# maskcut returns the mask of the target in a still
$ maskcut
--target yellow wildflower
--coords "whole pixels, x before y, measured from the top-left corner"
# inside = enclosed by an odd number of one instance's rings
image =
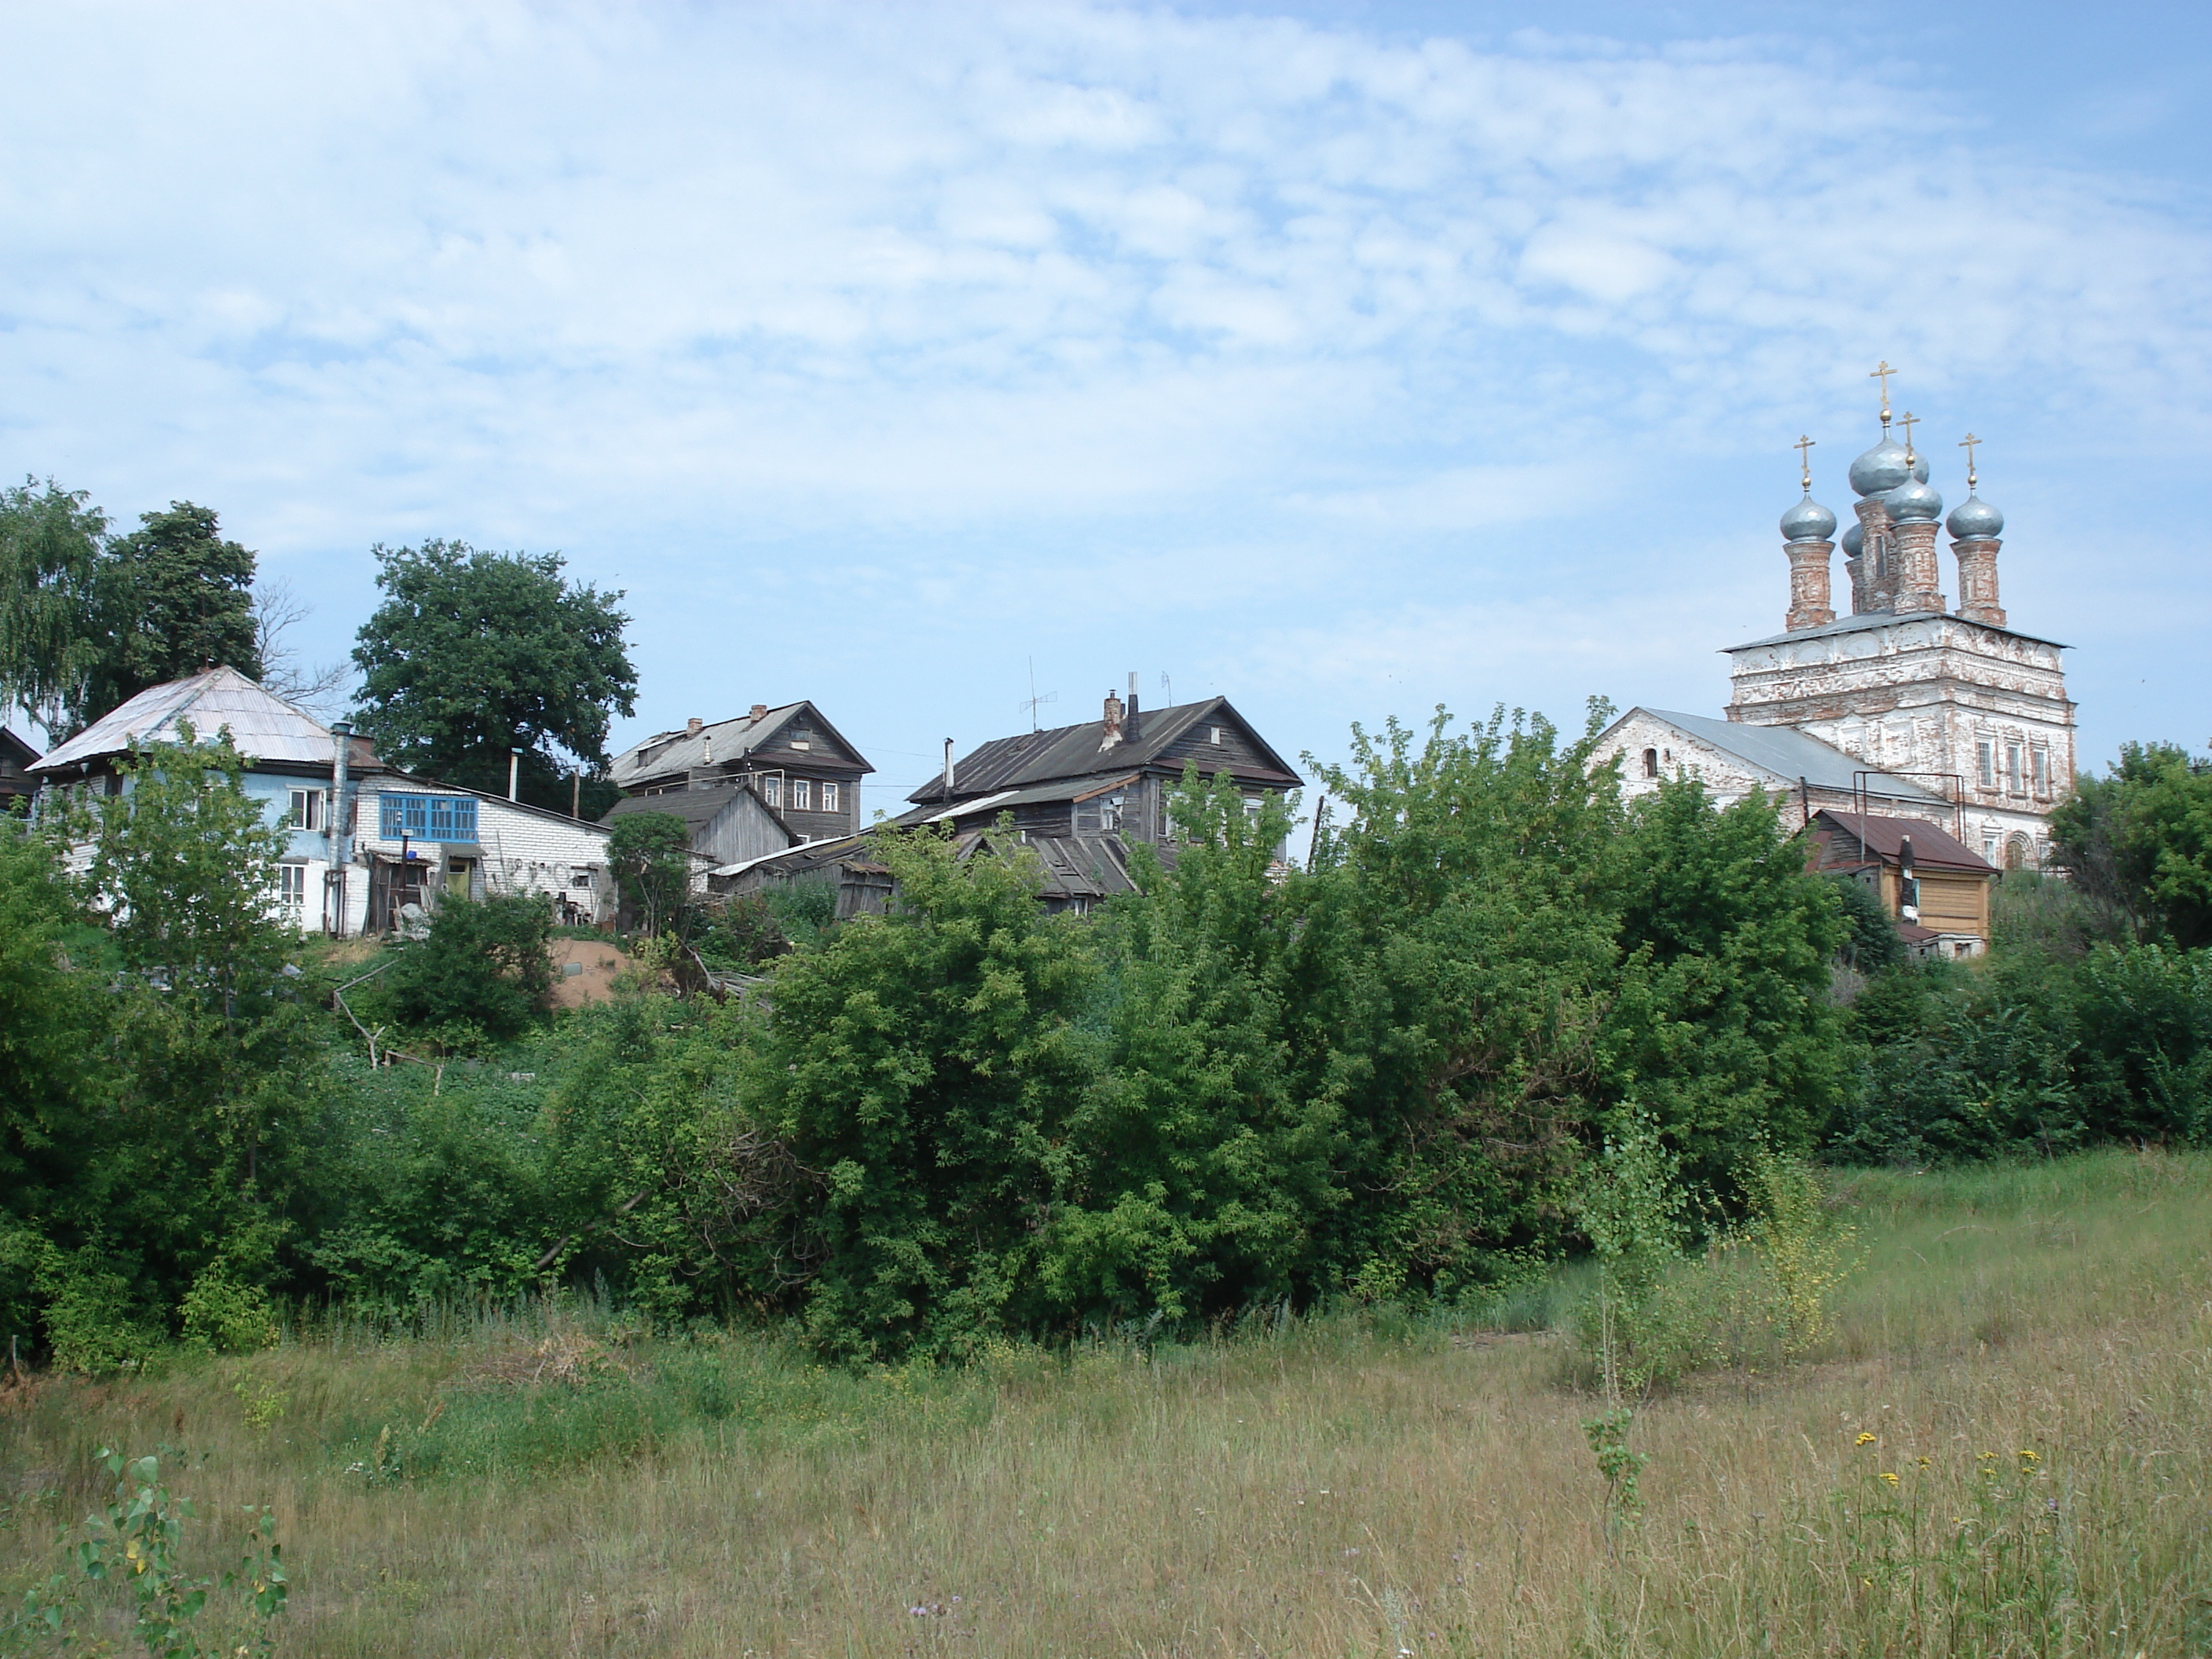
[[[1859,1446],[1863,1446],[1874,1443],[1878,1437],[1871,1432],[1862,1431],[1857,1437],[1855,1443]]]
[[[1883,1472],[1879,1477],[1887,1483],[1895,1486],[1899,1484],[1899,1477],[1896,1474],[1889,1472]]]
[[[2040,1461],[2039,1455],[2033,1449],[2022,1449],[2016,1454],[2026,1464],[2033,1464]]]

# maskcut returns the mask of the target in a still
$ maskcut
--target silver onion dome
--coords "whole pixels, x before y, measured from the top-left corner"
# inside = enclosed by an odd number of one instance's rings
[[[1849,476],[1851,487],[1861,497],[1887,493],[1911,479],[1924,483],[1929,475],[1925,457],[1913,453],[1893,439],[1887,438],[1852,462]]]
[[[1893,522],[1931,521],[1939,519],[1943,509],[1941,495],[1921,478],[1914,477],[1887,492],[1883,497],[1884,507]]]
[[[1953,510],[1947,523],[1951,537],[1959,540],[1993,539],[2001,535],[2005,522],[2001,510],[1981,500],[1977,494],[1970,494],[1969,497]]]
[[[1846,557],[1855,559],[1862,556],[1864,550],[1864,527],[1856,520],[1845,527],[1840,543],[1841,548]]]
[[[1781,517],[1780,528],[1784,539],[1790,542],[1815,542],[1826,540],[1834,532],[1837,523],[1836,514],[1813,501],[1808,494]]]

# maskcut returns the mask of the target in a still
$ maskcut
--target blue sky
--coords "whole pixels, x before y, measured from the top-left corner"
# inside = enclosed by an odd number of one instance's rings
[[[1794,439],[1814,436],[1815,495],[1843,512],[1845,465],[1876,434],[1870,366],[1887,357],[1948,501],[1965,494],[1958,436],[1981,434],[1983,494],[2008,514],[2003,594],[2015,626],[2068,641],[2087,762],[2137,736],[2204,745],[2212,729],[2212,588],[2201,546],[2212,426],[2212,8],[1563,6],[1544,9],[1319,1],[1287,6],[922,5],[9,7],[0,116],[0,466],[82,488],[119,518],[183,497],[209,505],[315,609],[299,641],[310,657],[338,657],[374,601],[368,547],[436,536],[565,555],[574,574],[626,590],[642,696],[617,737],[809,696],[877,762],[872,808],[927,776],[945,736],[967,745],[1024,726],[1031,661],[1048,722],[1084,718],[1134,669],[1148,701],[1227,693],[1285,752],[1339,753],[1349,722],[1526,705],[1572,725],[1586,696],[1717,712],[1727,695],[1721,647],[1778,629],[1787,588],[1774,520],[1796,498]]]

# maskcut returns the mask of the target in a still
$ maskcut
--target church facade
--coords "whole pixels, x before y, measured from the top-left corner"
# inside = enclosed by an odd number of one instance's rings
[[[1756,788],[1787,796],[1807,822],[1824,808],[1918,817],[1942,828],[1994,866],[2039,867],[2047,854],[2047,814],[2075,781],[2075,708],[2067,696],[2060,643],[2014,629],[2001,602],[1998,574],[2003,515],[1978,496],[1972,438],[1968,438],[1967,496],[1945,519],[1926,458],[1911,445],[1909,413],[1900,443],[1884,395],[1880,441],[1850,465],[1854,520],[1837,539],[1838,516],[1812,499],[1810,467],[1801,468],[1803,497],[1780,520],[1791,594],[1782,632],[1729,647],[1731,693],[1724,722],[1636,708],[1607,731],[1601,753],[1620,753],[1629,791],[1656,789],[1659,778],[1692,770],[1723,800]],[[1948,527],[1957,578],[1958,605],[1942,592],[1938,535]],[[1832,605],[1833,560],[1841,548],[1850,610],[1840,617]]]

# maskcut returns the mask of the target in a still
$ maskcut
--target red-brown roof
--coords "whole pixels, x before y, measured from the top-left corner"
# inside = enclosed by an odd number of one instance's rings
[[[1957,870],[1995,875],[1996,868],[1944,830],[1924,820],[1824,810],[1814,815],[1815,823],[1850,836],[1864,850],[1866,861],[1876,860],[1892,866],[1900,863],[1903,840],[1911,838],[1916,867]],[[1823,857],[1824,866],[1855,861],[1848,857]]]

